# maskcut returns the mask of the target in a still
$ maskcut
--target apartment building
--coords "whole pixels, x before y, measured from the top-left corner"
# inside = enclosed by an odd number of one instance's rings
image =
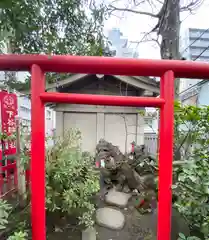
[[[123,36],[123,34],[120,30],[119,28],[112,28],[108,33],[108,40],[110,41],[111,45],[110,49],[114,52],[114,56],[118,57],[131,58],[138,58],[138,54],[136,44],[128,40],[128,38]],[[135,45],[135,48],[134,46]]]
[[[180,50],[182,57],[184,57],[188,60],[200,61],[204,61],[209,62],[209,28],[207,29],[192,28],[188,28],[184,30],[182,30],[180,44]],[[181,79],[180,84],[180,92],[186,91],[188,89],[200,82],[203,79]]]

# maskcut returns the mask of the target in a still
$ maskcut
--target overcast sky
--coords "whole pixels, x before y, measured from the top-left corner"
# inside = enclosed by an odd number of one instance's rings
[[[150,30],[155,26],[156,20],[152,18],[145,16],[134,14],[127,14],[121,19],[121,13],[115,13],[118,17],[113,16],[106,21],[105,28],[106,31],[114,27],[118,27],[130,41],[140,41],[144,35],[143,32],[146,32]],[[182,30],[189,27],[204,28],[209,28],[209,0],[205,0],[203,4],[198,9],[194,11],[194,15],[188,12],[181,13],[182,26],[181,24]],[[153,42],[149,42],[145,43],[140,43],[138,46],[139,58],[160,58],[158,46]],[[129,0],[121,0],[114,6],[125,7],[123,1],[127,3]],[[145,11],[150,11],[148,6],[145,5],[140,8],[140,10]],[[182,0],[182,2],[187,2],[191,0]],[[130,47],[134,47],[137,45],[132,44]]]

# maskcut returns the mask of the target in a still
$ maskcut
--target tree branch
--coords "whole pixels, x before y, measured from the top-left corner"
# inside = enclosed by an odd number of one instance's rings
[[[164,2],[159,0],[155,0],[159,3],[162,4],[164,4]]]
[[[145,33],[145,34],[142,38],[138,43],[137,46],[141,43],[149,41],[146,39],[151,33],[158,31],[157,30],[159,26],[159,22],[153,27],[155,28],[152,28],[149,32]]]
[[[151,13],[142,11],[140,11],[132,9],[124,8],[119,8],[112,5],[110,5],[109,4],[110,10],[115,11],[121,11],[133,13],[144,15],[156,18],[158,18],[158,15],[156,14]]]
[[[203,0],[193,0],[185,6],[182,6],[180,9],[181,12],[186,11],[190,11],[195,10],[200,7],[200,5],[205,1]]]

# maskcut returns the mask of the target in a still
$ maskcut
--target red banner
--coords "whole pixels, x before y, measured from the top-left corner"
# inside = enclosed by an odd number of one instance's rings
[[[17,97],[15,94],[11,93],[4,92],[0,92],[0,96],[1,104],[0,103],[1,109],[1,123],[2,133],[3,133],[8,136],[9,136],[13,135],[16,131],[16,127],[15,118],[17,115]],[[15,140],[3,140],[2,143],[3,143],[4,155],[12,155],[16,153],[16,144]]]

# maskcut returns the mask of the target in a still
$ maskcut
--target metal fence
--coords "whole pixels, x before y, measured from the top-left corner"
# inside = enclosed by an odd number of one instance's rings
[[[158,146],[158,135],[155,133],[145,133],[144,136],[144,143],[147,148],[149,154],[155,156],[157,156]]]

